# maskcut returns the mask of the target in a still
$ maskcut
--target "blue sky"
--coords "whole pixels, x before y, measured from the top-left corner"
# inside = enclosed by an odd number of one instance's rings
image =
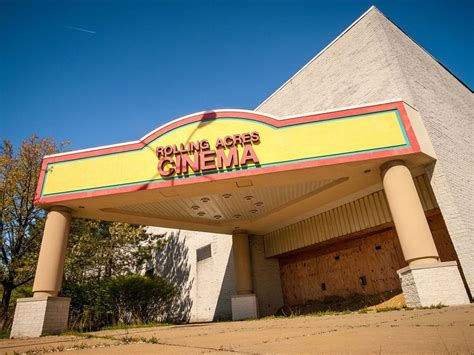
[[[71,140],[70,150],[135,140],[164,123],[180,116],[207,109],[228,108],[254,109],[259,104],[373,4],[472,88],[474,84],[472,41],[474,37],[472,21],[474,1],[449,0],[403,1],[341,1],[258,1],[184,1],[106,0],[94,1],[0,0],[0,138],[7,138],[17,145],[31,134],[54,137],[58,141]]]

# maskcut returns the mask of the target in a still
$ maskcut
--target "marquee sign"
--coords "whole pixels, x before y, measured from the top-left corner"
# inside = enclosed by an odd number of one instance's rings
[[[395,156],[419,152],[420,148],[402,102],[392,103],[278,120],[260,113],[248,111],[222,110],[191,115],[174,121],[161,127],[136,142],[81,151],[76,151],[45,157],[36,194],[36,203],[42,204],[115,193],[128,192],[187,184],[283,171],[376,158]]]
[[[175,175],[189,174],[189,170],[195,173],[207,171],[217,171],[223,168],[230,169],[244,167],[251,163],[258,166],[259,162],[252,144],[259,144],[260,138],[258,131],[250,133],[236,134],[217,139],[213,150],[208,140],[204,139],[200,141],[194,142],[181,143],[179,146],[175,145],[161,146],[157,147],[156,152],[159,160],[158,165],[158,172],[163,178]],[[238,145],[242,146],[242,157],[239,159]]]

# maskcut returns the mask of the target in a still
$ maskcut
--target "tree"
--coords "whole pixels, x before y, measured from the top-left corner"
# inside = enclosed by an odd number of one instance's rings
[[[73,219],[71,227],[69,245],[69,249],[65,265],[65,278],[67,282],[84,282],[88,280],[100,280],[101,278],[141,272],[143,265],[150,258],[154,252],[159,250],[163,247],[165,240],[162,235],[156,235],[148,232],[143,226],[114,222],[98,221],[82,219]]]
[[[0,233],[0,282],[2,290],[2,296],[0,308],[0,329],[4,329],[9,320],[9,306],[13,291],[19,287],[33,281],[46,214],[44,210],[34,205],[34,196],[40,172],[42,157],[59,152],[64,145],[57,146],[54,140],[48,138],[40,139],[34,135],[22,143],[16,154],[13,146],[8,140],[4,140],[0,148]],[[164,242],[162,237],[148,233],[144,227],[129,224],[73,219],[70,232],[69,255],[66,261],[65,277],[75,282],[79,282],[135,272],[151,255],[152,251],[162,246]]]
[[[42,157],[60,151],[54,141],[48,138],[40,139],[33,135],[28,139],[22,142],[18,154],[15,154],[13,145],[7,140],[3,141],[0,152],[0,206],[1,210],[0,221],[0,282],[3,288],[2,299],[0,309],[0,329],[4,328],[9,318],[8,309],[12,293],[14,289],[31,281],[33,277],[44,223],[45,214],[42,209],[34,205],[34,195],[40,172]]]
[[[143,271],[143,266],[166,242],[165,236],[148,233],[145,227],[131,224],[80,219],[73,219],[69,239],[69,244],[65,267],[65,281],[61,292],[63,296],[71,297],[70,322],[71,327],[78,330],[90,330],[99,329],[104,326],[120,322],[133,323],[140,323],[160,320],[166,306],[175,293],[173,284],[161,277],[146,277],[135,274]]]

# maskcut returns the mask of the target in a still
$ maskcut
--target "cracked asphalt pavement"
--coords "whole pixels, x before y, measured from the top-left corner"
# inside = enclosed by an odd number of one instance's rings
[[[148,354],[164,353],[168,354],[227,353],[252,354],[267,353],[358,353],[362,354],[379,353],[461,353],[472,354],[474,350],[474,305],[438,309],[408,310],[317,316],[313,315],[288,318],[272,318],[235,322],[208,323],[142,328],[101,331],[89,333],[85,336],[51,336],[34,339],[17,339],[0,341],[0,353],[39,353],[64,351],[88,354]]]

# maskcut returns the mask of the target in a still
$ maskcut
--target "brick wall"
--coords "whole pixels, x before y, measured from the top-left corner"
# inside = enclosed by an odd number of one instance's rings
[[[257,296],[259,316],[265,316],[275,314],[283,305],[283,297],[281,285],[280,270],[278,260],[265,257],[264,241],[263,236],[257,236],[253,235],[249,237],[249,244],[251,257],[254,291]]]
[[[401,283],[405,299],[409,307],[427,307],[440,304],[447,305],[459,305],[469,303],[464,287],[463,283],[459,274],[456,262],[446,262],[427,266],[423,265],[415,267],[407,267],[398,271],[401,278]]]
[[[149,227],[149,231],[158,234],[166,233],[169,238],[167,246],[155,257],[154,264],[155,272],[177,285],[179,296],[170,309],[169,317],[174,320],[195,322],[200,321],[225,320],[231,319],[231,295],[235,294],[235,286],[232,256],[232,237],[228,235],[169,229],[165,228]],[[211,245],[211,257],[198,262],[196,258],[196,250],[209,244]]]
[[[418,109],[438,157],[437,165],[428,169],[431,179],[431,183],[460,261],[461,266],[472,294],[474,290],[474,273],[473,200],[472,171],[473,167],[472,116],[474,109],[474,100],[471,92],[427,53],[408,37],[376,9],[372,9],[342,36],[260,106],[256,110],[278,116],[292,115],[401,98]]]

